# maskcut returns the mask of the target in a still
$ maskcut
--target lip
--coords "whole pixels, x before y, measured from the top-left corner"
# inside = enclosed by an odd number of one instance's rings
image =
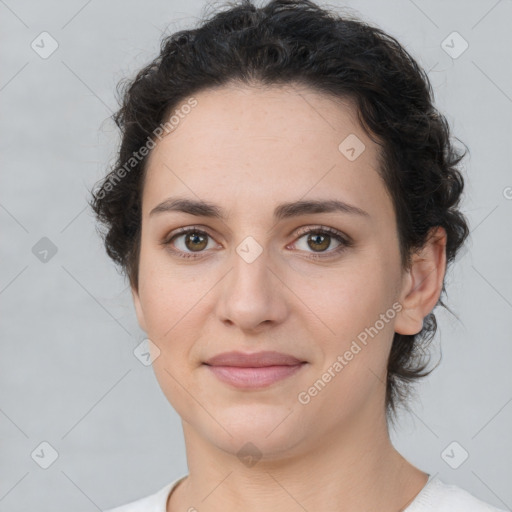
[[[273,351],[264,351],[255,353],[229,352],[219,354],[207,360],[204,364],[218,379],[235,387],[245,389],[252,389],[266,387],[272,384],[288,377],[294,374],[302,368],[306,362],[288,354],[281,353]]]
[[[290,366],[299,364],[305,362],[291,355],[274,351],[263,351],[252,353],[245,353],[237,351],[232,351],[219,354],[209,359],[204,363],[213,366],[225,366],[248,367],[252,368],[273,366]]]

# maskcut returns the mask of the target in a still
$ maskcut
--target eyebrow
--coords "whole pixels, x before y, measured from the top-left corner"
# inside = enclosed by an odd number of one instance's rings
[[[274,218],[276,221],[307,214],[312,214],[338,212],[369,217],[371,216],[364,210],[355,206],[339,200],[330,199],[328,200],[301,200],[294,202],[281,203],[274,209]],[[190,215],[221,219],[226,219],[226,215],[221,207],[214,204],[202,201],[185,198],[171,197],[159,204],[150,211],[149,216],[173,211],[186,213]]]

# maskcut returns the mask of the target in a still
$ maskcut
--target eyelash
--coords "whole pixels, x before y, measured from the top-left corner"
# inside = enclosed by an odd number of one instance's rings
[[[313,228],[301,229],[295,234],[299,239],[310,234],[326,234],[337,240],[340,244],[337,248],[331,251],[312,253],[307,258],[314,260],[330,258],[334,255],[338,255],[348,248],[353,247],[353,241],[337,230],[326,226],[317,226]],[[172,243],[177,237],[185,235],[189,233],[194,233],[207,236],[213,239],[205,230],[191,226],[184,228],[180,228],[169,238],[167,238],[161,242],[162,245],[168,247],[171,252],[180,258],[189,259],[194,259],[201,258],[204,251],[196,253],[188,253],[171,248]]]

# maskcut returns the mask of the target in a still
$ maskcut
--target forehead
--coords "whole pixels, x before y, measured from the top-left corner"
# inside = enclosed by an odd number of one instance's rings
[[[245,207],[261,208],[265,204],[296,200],[304,196],[347,200],[367,210],[380,206],[390,209],[390,200],[378,172],[378,147],[363,131],[358,121],[356,108],[351,101],[337,99],[304,87],[287,85],[267,87],[232,86],[206,90],[192,96],[197,104],[181,115],[174,130],[157,143],[148,158],[143,198],[143,215],[169,195],[177,195],[226,204],[226,209],[240,211]],[[173,112],[181,108],[178,104]]]

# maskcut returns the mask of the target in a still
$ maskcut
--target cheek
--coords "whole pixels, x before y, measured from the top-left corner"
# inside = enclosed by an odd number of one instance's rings
[[[201,274],[196,266],[187,266],[171,265],[165,251],[149,250],[141,252],[140,271],[140,290],[139,294],[144,314],[147,334],[160,351],[159,357],[153,363],[156,372],[169,386],[173,383],[169,374],[163,374],[165,370],[184,381],[188,373],[192,372],[198,359],[193,352],[195,341],[204,337],[202,333],[206,319],[211,315],[211,298],[208,293],[215,283],[215,277],[205,269]]]
[[[313,409],[319,414],[331,414],[333,422],[338,422],[342,418],[348,418],[367,403],[375,404],[384,393],[388,358],[394,332],[394,319],[397,312],[393,307],[392,285],[385,267],[375,264],[341,273],[330,281],[328,290],[321,299],[322,307],[319,311],[319,316],[329,328],[326,335],[316,338],[316,343],[322,354],[320,363],[312,378],[303,391],[315,393],[318,386],[322,389],[317,398],[312,399],[315,403]],[[320,303],[319,299],[311,296],[308,300]],[[322,382],[326,383],[324,388]]]
[[[386,259],[366,253],[354,258],[354,264],[339,269],[339,272],[331,273],[329,278],[319,288],[317,284],[305,302],[315,305],[314,311],[323,322],[317,323],[325,334],[322,343],[323,360],[322,367],[326,369],[333,365],[340,355],[343,359],[343,380],[363,382],[368,379],[373,380],[384,375],[394,332],[394,325],[396,314],[396,269],[392,259]],[[300,293],[306,293],[306,280],[303,289]]]
[[[139,267],[139,277],[140,287],[139,294],[148,332],[158,341],[170,337],[193,304],[196,286],[193,280],[186,280],[178,267],[170,265],[165,250],[148,248],[148,243],[142,246]]]
[[[338,272],[331,272],[321,289],[315,288],[316,298],[311,297],[312,303],[319,306],[329,320],[333,330],[344,339],[357,335],[361,331],[372,325],[392,306],[395,294],[396,283],[394,283],[392,265],[377,258],[361,258],[357,264],[349,265]]]
[[[190,280],[185,280],[174,272],[170,274],[170,266],[159,265],[157,257],[151,261],[148,257],[145,261],[141,260],[141,286],[140,296],[146,322],[147,336],[155,345],[157,357],[153,359],[152,367],[160,387],[167,399],[185,421],[191,420],[190,395],[184,390],[183,385],[190,380],[190,375],[193,370],[190,354],[194,340],[198,338],[200,325],[198,318],[202,310],[200,298],[205,293],[197,287],[191,286]]]

